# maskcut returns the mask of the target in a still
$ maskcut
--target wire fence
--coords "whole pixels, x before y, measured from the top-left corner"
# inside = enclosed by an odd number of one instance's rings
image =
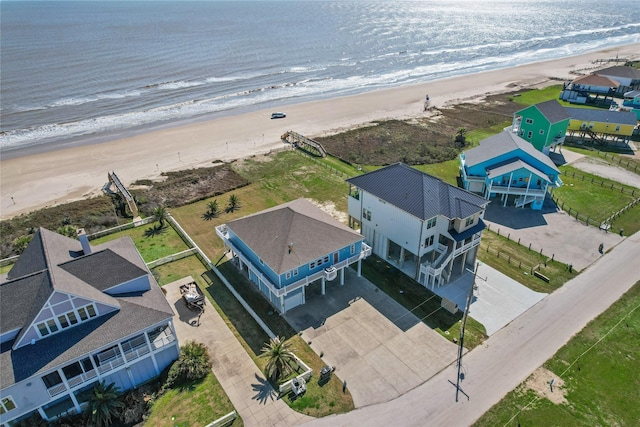
[[[606,189],[619,191],[623,194],[631,194],[632,198],[636,196],[636,190],[640,195],[640,190],[619,185],[614,184],[610,181],[607,182],[603,179],[596,179],[596,177],[583,175],[574,171],[568,172],[570,171],[563,171],[563,175],[568,176],[579,179],[584,182],[599,186]]]
[[[546,258],[546,260],[534,265],[528,264],[517,258],[512,256],[512,252],[507,249],[503,250],[493,248],[487,245],[485,252],[507,261],[508,264],[516,266],[521,270],[529,272],[529,274],[534,275],[536,271],[540,271],[542,267],[546,267],[548,262],[552,262],[555,261],[555,255],[554,253],[550,255],[544,253],[542,248],[540,249],[534,248],[531,243],[524,245],[519,237],[517,241],[510,238],[510,233],[502,234],[499,227],[495,231],[497,235],[505,238],[509,241],[516,243],[520,246],[525,248],[529,251],[536,252],[541,256]],[[488,230],[491,230],[491,224],[487,224]],[[571,266],[567,265],[567,268],[571,269]]]
[[[293,151],[310,160],[329,171],[331,174],[342,177],[342,178],[347,179],[351,177],[350,175],[333,167],[326,162],[320,160],[315,158],[311,155],[301,150],[292,147]]]

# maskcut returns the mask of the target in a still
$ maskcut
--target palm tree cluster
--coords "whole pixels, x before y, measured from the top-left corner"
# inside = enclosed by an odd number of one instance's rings
[[[231,194],[229,197],[228,202],[226,209],[227,212],[233,212],[241,207],[239,199],[235,194]]]
[[[153,214],[155,221],[159,221],[160,225],[160,228],[164,228],[165,224],[165,220],[166,222],[168,218],[168,212],[165,206],[159,206],[154,209]]]
[[[219,216],[219,204],[217,199],[214,199],[206,204],[207,208],[207,210],[203,216],[204,219],[208,221]]]
[[[265,369],[265,374],[275,381],[282,377],[290,374],[293,370],[292,365],[296,363],[295,356],[291,350],[290,343],[285,342],[283,337],[274,337],[261,350],[261,357],[264,357],[268,359]]]

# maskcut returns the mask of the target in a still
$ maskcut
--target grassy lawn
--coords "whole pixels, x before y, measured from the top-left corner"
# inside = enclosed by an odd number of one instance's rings
[[[154,227],[155,223],[142,226],[107,235],[91,241],[92,246],[126,236],[130,236],[145,262],[150,262],[184,250],[189,249],[171,226],[166,226],[160,230]]]
[[[427,165],[418,165],[414,166],[415,168],[433,176],[437,177],[448,183],[452,185],[457,186],[457,178],[459,174],[459,160],[457,157],[456,159],[440,163],[433,164]]]
[[[0,274],[4,274],[9,272],[13,266],[15,264],[11,263],[13,264],[10,264],[0,267]]]
[[[475,146],[479,145],[480,141],[489,137],[497,134],[503,131],[505,127],[510,126],[512,123],[511,119],[494,125],[490,127],[471,130],[467,132],[466,137],[468,148],[471,148]]]
[[[550,293],[578,274],[574,268],[570,274],[566,264],[556,261],[551,261],[546,254],[542,255],[538,252],[531,250],[526,246],[519,245],[516,241],[509,240],[504,236],[500,236],[495,232],[486,229],[482,235],[481,247],[478,253],[478,259],[483,262],[536,292],[543,292]],[[540,264],[538,271],[550,279],[549,284],[532,275],[529,267]],[[497,255],[498,251],[501,255]]]
[[[565,382],[567,404],[556,404],[521,385],[510,393],[486,413],[475,425],[484,426],[636,426],[640,417],[640,407],[637,403],[640,399],[640,359],[638,355],[638,340],[640,336],[640,282],[637,282],[632,288],[606,311],[589,324],[543,365]]]
[[[560,167],[563,186],[554,191],[554,197],[559,201],[558,205],[565,211],[572,210],[572,216],[577,211],[581,217],[590,218],[595,224],[599,224],[609,216],[623,207],[640,195],[640,190],[594,175],[587,173],[567,165]],[[619,189],[624,186],[624,193]],[[635,196],[631,195],[635,190]]]
[[[233,406],[214,375],[210,374],[201,381],[185,385],[168,391],[154,402],[150,415],[144,424],[148,426],[161,427],[185,426],[201,427],[233,411]],[[237,417],[231,425],[235,427],[243,425],[242,419]]]
[[[415,315],[431,328],[437,331],[448,340],[452,341],[459,338],[461,325],[462,313],[452,314],[441,306],[441,298],[409,277],[405,275],[373,254],[362,263],[362,275]],[[480,344],[487,338],[486,332],[483,325],[471,318],[468,318],[465,333],[465,347],[471,349]]]

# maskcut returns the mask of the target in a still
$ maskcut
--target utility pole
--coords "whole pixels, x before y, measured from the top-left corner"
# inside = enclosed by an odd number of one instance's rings
[[[458,396],[459,396],[462,360],[465,328],[471,302],[473,295],[474,289],[476,289],[476,281],[478,269],[480,262],[477,262],[475,268],[473,277],[473,281],[467,298],[465,310],[463,316],[461,328],[460,333],[459,345],[457,369],[456,394],[456,402],[458,402]]]

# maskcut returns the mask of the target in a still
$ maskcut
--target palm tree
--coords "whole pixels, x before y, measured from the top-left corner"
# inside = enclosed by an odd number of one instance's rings
[[[207,206],[208,209],[207,214],[211,217],[217,217],[219,213],[219,204],[216,198],[212,201],[208,202],[206,206]]]
[[[227,212],[232,212],[239,208],[240,208],[240,204],[239,199],[235,194],[231,194],[228,199]]]
[[[101,381],[94,386],[93,391],[88,402],[88,414],[92,423],[97,427],[101,427],[110,425],[112,421],[112,417],[117,416],[120,409],[125,405],[119,400],[118,395],[120,389],[113,382],[106,387],[105,381]]]
[[[154,209],[153,214],[154,217],[157,222],[158,220],[160,224],[160,228],[164,228],[164,221],[167,220],[168,216],[168,212],[165,206],[159,206]]]
[[[293,369],[290,363],[295,362],[295,357],[290,348],[290,344],[285,342],[283,338],[277,337],[271,339],[269,343],[264,346],[261,350],[261,357],[266,357],[268,360],[265,369],[265,373],[274,381],[278,379],[282,376],[285,376],[292,372]]]

